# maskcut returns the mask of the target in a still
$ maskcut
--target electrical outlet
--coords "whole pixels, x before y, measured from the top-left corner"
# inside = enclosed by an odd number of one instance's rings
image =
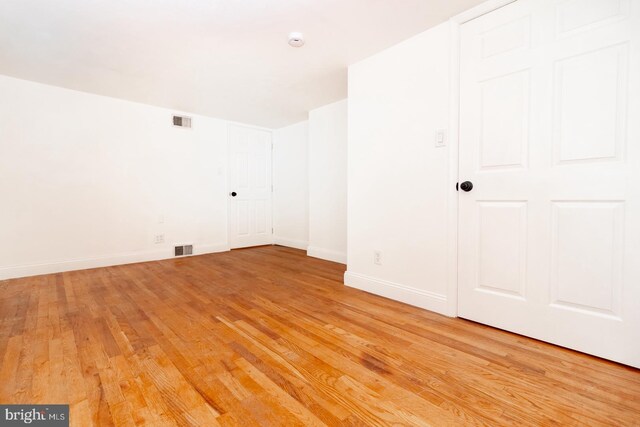
[[[373,257],[374,264],[378,265],[382,265],[382,256],[381,251],[375,250],[374,253],[374,259]]]
[[[160,235],[155,235],[155,244],[159,244],[164,243],[164,234],[158,234]]]

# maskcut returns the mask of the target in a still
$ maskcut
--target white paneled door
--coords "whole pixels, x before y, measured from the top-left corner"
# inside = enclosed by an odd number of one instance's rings
[[[469,181],[459,193],[459,316],[634,366],[640,367],[640,0],[520,0],[461,25],[460,142],[460,182]]]
[[[229,243],[231,248],[237,248],[270,244],[272,243],[272,146],[272,136],[270,131],[237,125],[230,125],[228,132],[229,165],[228,170],[228,227]]]

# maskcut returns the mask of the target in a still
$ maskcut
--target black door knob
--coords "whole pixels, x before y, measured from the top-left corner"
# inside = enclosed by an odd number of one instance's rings
[[[233,197],[234,197],[238,194],[235,192],[236,191],[232,192],[229,194]]]
[[[461,184],[460,185],[460,189],[466,192],[468,192],[472,190],[473,189],[473,185],[472,182],[468,181],[466,181]]]

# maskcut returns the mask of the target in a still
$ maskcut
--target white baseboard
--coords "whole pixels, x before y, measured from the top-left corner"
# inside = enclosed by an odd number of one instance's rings
[[[372,277],[347,271],[344,276],[344,281],[345,285],[388,298],[399,301],[444,315],[451,316],[448,309],[447,296],[443,295]]]
[[[311,246],[307,247],[307,255],[313,257],[331,261],[339,263],[346,264],[347,262],[347,257],[346,253],[335,251],[325,249]]]
[[[195,244],[194,247],[194,255],[202,255],[212,253],[226,252],[231,250],[229,244],[215,244],[199,245]]]
[[[36,264],[0,267],[0,280],[56,273],[94,268],[159,260],[173,258],[172,248],[166,247],[160,250],[131,252],[91,258],[79,259]],[[230,247],[226,244],[211,244],[207,245],[194,245],[194,255],[228,251]]]
[[[273,240],[275,245],[285,246],[288,247],[305,250],[307,249],[308,243],[307,241],[292,239],[274,236]]]

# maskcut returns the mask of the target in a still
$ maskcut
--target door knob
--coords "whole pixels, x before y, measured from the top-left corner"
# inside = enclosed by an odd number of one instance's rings
[[[235,192],[236,191],[232,192],[229,194],[233,197],[234,197],[238,194]]]
[[[473,185],[472,182],[468,181],[466,181],[460,184],[460,189],[466,192],[468,192],[472,190],[473,189]]]

